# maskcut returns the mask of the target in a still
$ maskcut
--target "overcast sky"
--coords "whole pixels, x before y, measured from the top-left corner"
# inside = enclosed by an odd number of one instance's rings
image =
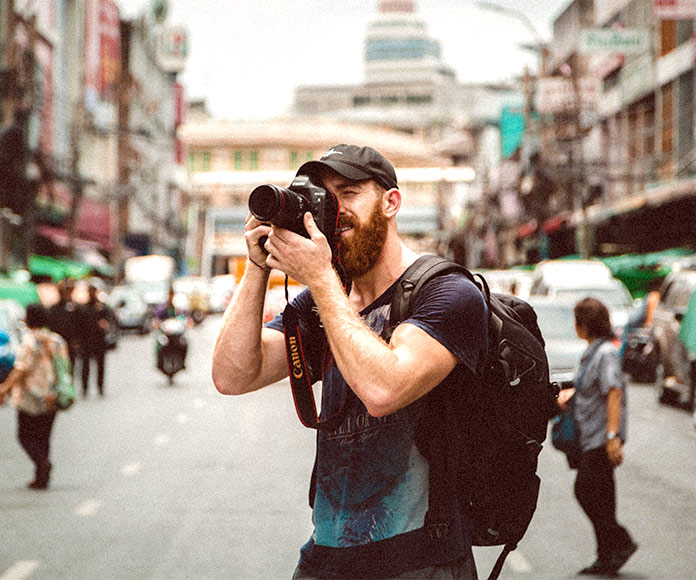
[[[379,0],[169,0],[169,24],[185,24],[189,31],[190,56],[185,72],[180,76],[187,88],[187,98],[205,98],[212,113],[225,118],[265,118],[280,114],[291,105],[294,88],[299,85],[335,84],[357,84],[363,81],[363,43],[368,23],[377,15]],[[534,44],[534,32],[518,17],[482,10],[474,0],[416,0],[416,12],[426,23],[431,37],[441,42],[444,63],[455,69],[459,82],[493,81],[509,79],[521,74],[525,64],[536,67],[534,53],[519,47],[522,43]],[[552,21],[570,4],[571,0],[497,0],[496,3],[525,13],[540,36],[550,40]],[[124,16],[135,16],[151,3],[147,0],[116,0]]]

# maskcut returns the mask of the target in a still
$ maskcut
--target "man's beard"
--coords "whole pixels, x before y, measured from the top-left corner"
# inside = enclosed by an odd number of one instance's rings
[[[349,236],[341,239],[340,246],[340,260],[348,279],[353,280],[362,276],[373,268],[384,246],[388,230],[388,221],[381,208],[381,200],[379,196],[366,223],[360,223],[353,217],[346,217],[341,220],[341,225],[348,225],[352,227],[352,231]]]

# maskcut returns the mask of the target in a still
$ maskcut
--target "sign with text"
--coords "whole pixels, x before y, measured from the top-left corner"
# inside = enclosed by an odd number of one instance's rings
[[[596,28],[594,29],[584,29],[580,31],[579,51],[586,54],[607,53],[630,54],[638,54],[648,52],[650,48],[650,31],[646,28],[622,28],[618,29],[610,28]]]
[[[696,0],[653,0],[653,13],[656,19],[663,20],[685,20],[696,19]]]
[[[159,36],[157,46],[157,60],[162,69],[168,72],[180,72],[184,69],[188,55],[188,33],[186,28],[182,26],[172,26],[163,28]]]
[[[569,77],[547,77],[539,79],[536,94],[536,105],[538,112],[544,114],[584,110],[597,107],[599,101],[601,81],[594,77],[582,77],[574,81]]]

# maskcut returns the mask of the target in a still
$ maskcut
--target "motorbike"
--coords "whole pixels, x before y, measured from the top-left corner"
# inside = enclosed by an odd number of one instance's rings
[[[629,374],[636,382],[650,383],[655,381],[658,361],[657,357],[658,353],[655,344],[654,338],[650,329],[643,327],[627,330],[624,343],[623,356],[623,370]]]
[[[185,363],[188,346],[185,334],[187,325],[185,318],[181,317],[163,319],[158,331],[155,344],[156,354],[157,368],[167,376],[170,386],[174,381],[174,375],[185,368]]]

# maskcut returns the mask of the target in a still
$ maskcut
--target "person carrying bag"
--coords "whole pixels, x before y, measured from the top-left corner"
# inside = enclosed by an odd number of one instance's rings
[[[51,434],[57,411],[70,405],[70,393],[64,390],[59,393],[57,389],[57,375],[55,359],[56,352],[69,361],[66,342],[58,335],[45,327],[48,321],[46,309],[41,304],[32,304],[27,307],[25,322],[28,330],[24,333],[13,369],[4,382],[0,383],[0,402],[4,402],[5,396],[11,392],[11,403],[18,411],[17,436],[20,444],[35,466],[35,478],[27,486],[32,489],[42,490],[48,487],[52,465],[49,458]]]
[[[576,463],[577,473],[574,488],[575,497],[593,526],[597,545],[597,560],[580,571],[582,575],[615,575],[638,548],[628,531],[618,523],[616,516],[616,489],[613,470],[623,462],[623,444],[626,440],[626,404],[625,387],[619,355],[612,343],[614,335],[607,306],[593,298],[585,298],[575,305],[575,325],[578,336],[589,344],[582,357],[575,381],[575,388],[562,391],[558,402],[560,409],[567,409],[570,400],[579,449],[573,459]]]

